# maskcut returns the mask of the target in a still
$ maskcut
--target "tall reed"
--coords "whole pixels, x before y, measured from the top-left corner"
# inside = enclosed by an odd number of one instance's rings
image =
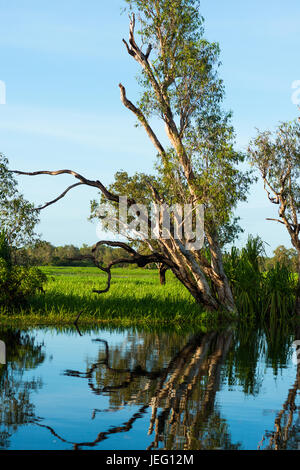
[[[241,318],[249,320],[259,319],[272,322],[280,320],[281,321],[288,319],[293,313],[295,298],[296,281],[294,273],[287,267],[278,263],[272,268],[265,272],[264,261],[265,253],[264,244],[260,238],[250,236],[245,247],[241,250],[233,247],[230,252],[225,254],[224,259],[224,264],[225,270],[231,284],[239,313]]]

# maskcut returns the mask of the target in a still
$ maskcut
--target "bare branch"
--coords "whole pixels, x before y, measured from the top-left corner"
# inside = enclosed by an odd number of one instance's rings
[[[153,46],[149,45],[146,54],[143,54],[142,50],[138,46],[135,40],[134,36],[135,22],[135,17],[133,13],[130,21],[129,42],[130,46],[123,38],[123,42],[125,45],[129,54],[140,64],[145,71],[149,78],[159,101],[163,108],[165,108],[166,114],[170,119],[172,116],[167,97],[164,95],[161,84],[159,80],[158,74],[156,72],[156,78],[153,72],[154,66],[150,64],[148,59]]]
[[[135,56],[135,52],[132,50],[131,49],[128,44],[126,40],[124,39],[122,40],[125,45],[127,49],[127,51],[130,55],[134,57]]]
[[[94,245],[92,249],[92,253],[95,253],[99,246],[105,245],[113,247],[123,248],[126,251],[132,255],[138,255],[138,253],[129,245],[123,242],[109,241],[99,241]]]
[[[262,175],[264,183],[264,188],[267,194],[269,200],[274,204],[279,205],[279,195],[275,190],[270,184],[266,178],[266,177],[263,173]],[[268,188],[272,191],[275,196],[276,197],[272,197],[270,192],[268,189]]]
[[[55,200],[48,203],[43,207],[38,209],[40,210],[48,205],[52,204],[66,195],[69,190],[80,184],[90,186],[99,189],[106,199],[112,202],[119,202],[119,195],[117,195],[108,190],[99,180],[90,180],[86,178],[82,175],[72,170],[66,169],[55,171],[47,171],[25,172],[17,170],[11,170],[10,172],[15,174],[22,175],[30,176],[45,175],[55,176],[63,174],[68,174],[73,176],[81,182],[76,185],[70,186],[64,193]],[[134,199],[129,199],[128,202],[129,206],[136,204]]]
[[[94,293],[100,294],[108,292],[110,290],[112,274],[111,273],[111,268],[116,265],[121,264],[135,264],[139,267],[144,267],[148,264],[153,263],[163,263],[170,267],[174,267],[173,263],[162,255],[158,253],[153,253],[149,255],[142,255],[137,252],[131,247],[125,243],[121,242],[108,241],[104,240],[97,243],[92,249],[93,257],[94,264],[101,270],[107,274],[107,285],[105,289],[101,290],[93,290]],[[107,267],[102,266],[97,259],[97,250],[101,245],[105,245],[122,248],[130,254],[130,258],[119,258],[110,262]]]
[[[135,42],[134,36],[135,24],[135,15],[134,12],[131,16],[130,21],[130,27],[129,40],[132,47],[136,47],[137,49],[137,46]]]
[[[268,218],[265,219],[268,221],[275,221],[284,225],[285,225],[284,222],[278,219]]]
[[[152,46],[153,45],[149,44],[145,55],[146,59],[148,60],[149,57],[152,50]]]
[[[164,149],[148,122],[141,110],[134,105],[131,101],[127,99],[125,87],[124,87],[120,82],[119,87],[121,91],[121,100],[125,107],[134,113],[145,129],[150,139],[160,154],[164,159],[166,158],[166,154]]]
[[[44,209],[60,200],[61,199],[72,189],[80,185],[81,185],[85,184],[81,182],[70,186],[59,196],[55,199],[51,201],[46,203],[42,206],[35,209],[35,210],[39,211]]]

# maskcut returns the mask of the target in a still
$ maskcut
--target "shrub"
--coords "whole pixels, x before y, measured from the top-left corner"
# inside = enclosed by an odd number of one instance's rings
[[[259,237],[249,237],[246,247],[241,250],[233,247],[230,253],[226,253],[224,257],[224,267],[230,282],[240,317],[249,320],[259,319],[272,321],[277,320],[284,320],[293,314],[295,300],[296,282],[295,277],[291,270],[287,266],[278,263],[273,267],[265,272],[263,268],[264,247],[262,242]]]
[[[46,282],[47,278],[37,267],[14,266],[11,257],[11,251],[4,232],[0,232],[0,304],[1,308],[9,308],[24,305],[28,301],[29,297],[33,295],[38,291],[43,291],[43,284]]]
[[[297,281],[294,274],[288,266],[281,264],[277,262],[275,266],[268,270],[264,278],[263,287],[264,291],[263,293],[264,305],[263,314],[268,315],[271,321],[278,319],[284,319],[293,311],[295,302],[295,296]]]

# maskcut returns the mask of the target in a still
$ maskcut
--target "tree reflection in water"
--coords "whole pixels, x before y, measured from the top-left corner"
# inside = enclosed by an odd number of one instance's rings
[[[37,344],[33,335],[11,330],[4,331],[1,338],[6,342],[10,361],[6,366],[0,366],[1,403],[0,408],[1,427],[0,432],[0,448],[10,448],[9,439],[19,426],[29,424],[48,430],[51,435],[73,449],[94,448],[114,434],[129,432],[138,420],[149,417],[148,423],[145,427],[145,441],[147,433],[148,449],[183,449],[187,450],[208,449],[240,449],[242,444],[232,442],[227,422],[221,416],[216,398],[217,392],[222,389],[222,385],[240,387],[246,395],[256,396],[260,393],[266,365],[272,368],[274,376],[289,363],[291,341],[295,340],[295,333],[267,330],[263,332],[240,329],[181,336],[175,332],[127,333],[124,342],[113,347],[103,339],[94,340],[99,346],[97,358],[88,361],[85,371],[65,370],[64,376],[86,380],[90,392],[96,396],[109,396],[108,410],[94,409],[90,417],[94,421],[101,412],[108,414],[125,409],[129,415],[128,420],[120,425],[101,430],[90,442],[75,442],[67,440],[35,414],[34,406],[31,400],[31,392],[39,390],[42,385],[40,378],[27,380],[24,371],[35,368],[44,361],[43,345]],[[275,449],[296,448],[299,444],[299,409],[296,404],[297,395],[299,391],[299,378],[300,370],[298,365],[296,379],[288,394],[287,398],[276,418],[274,430],[265,433],[259,448]],[[131,416],[132,406],[135,410]],[[298,330],[296,338],[300,338]]]
[[[100,432],[93,442],[70,442],[59,436],[53,429],[40,423],[36,425],[46,428],[56,437],[65,442],[73,445],[74,449],[79,449],[83,447],[93,447],[113,434],[129,431],[136,420],[142,417],[148,409],[152,410],[148,434],[153,434],[154,438],[148,449],[162,448],[167,449],[213,449],[217,448],[228,449],[239,449],[239,444],[233,445],[230,440],[227,425],[215,408],[215,397],[220,385],[221,367],[230,347],[233,335],[231,331],[221,333],[214,333],[194,335],[179,352],[172,357],[164,367],[153,367],[150,371],[141,364],[150,360],[144,354],[149,355],[149,350],[144,343],[142,348],[135,347],[137,365],[131,369],[127,367],[119,367],[124,361],[119,350],[114,350],[112,360],[108,343],[100,339],[96,340],[104,346],[104,351],[99,353],[98,360],[90,365],[85,372],[73,370],[66,370],[65,375],[87,379],[90,390],[97,395],[109,393],[112,399],[113,411],[131,405],[140,405],[139,411],[133,414],[131,418],[121,426],[112,427],[108,431]],[[94,410],[92,420],[96,415],[102,410]],[[161,353],[157,361],[162,362]],[[155,362],[153,356],[150,361]],[[144,337],[146,344],[148,338]],[[110,364],[116,364],[115,368]]]
[[[28,424],[35,418],[34,411],[34,405],[31,403],[30,396],[33,391],[37,391],[42,387],[42,383],[40,379],[33,378],[30,380],[24,380],[23,376],[26,369],[33,369],[43,362],[45,357],[42,344],[36,344],[35,340],[30,334],[16,330],[1,330],[1,339],[6,343],[8,363],[4,365],[0,365],[0,449],[5,449],[9,447],[10,438],[20,425]]]
[[[261,449],[263,448],[267,450],[300,450],[300,407],[296,405],[296,399],[300,389],[300,363],[297,364],[296,371],[296,376],[294,384],[289,390],[287,398],[282,407],[275,420],[274,431],[267,431],[259,444],[258,448]],[[300,327],[298,327],[296,331],[295,339],[300,341]]]

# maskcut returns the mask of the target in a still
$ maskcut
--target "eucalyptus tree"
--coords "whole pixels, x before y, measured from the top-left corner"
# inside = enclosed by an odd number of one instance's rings
[[[240,172],[239,164],[244,160],[244,155],[234,150],[235,139],[230,113],[223,111],[224,86],[218,75],[219,59],[219,45],[204,38],[204,21],[199,9],[199,2],[195,0],[125,0],[130,19],[129,40],[123,42],[130,58],[136,62],[141,70],[138,79],[141,89],[140,100],[135,104],[128,98],[125,86],[119,83],[122,104],[137,118],[137,125],[143,127],[157,154],[157,162],[154,175],[137,174],[131,177],[124,173],[117,173],[114,183],[107,189],[98,178],[90,179],[72,170],[42,171],[32,173],[16,172],[20,174],[36,175],[47,174],[52,175],[71,174],[79,181],[68,187],[58,198],[45,204],[43,208],[62,198],[70,190],[79,185],[87,185],[100,190],[102,198],[118,207],[120,203],[120,196],[127,196],[129,208],[142,203],[148,207],[152,204],[184,207],[189,204],[195,212],[201,204],[205,210],[205,248],[196,247],[191,243],[193,237],[188,229],[180,238],[175,235],[176,217],[171,212],[170,235],[167,239],[163,232],[160,212],[158,233],[154,240],[151,236],[143,238],[142,246],[148,248],[148,253],[137,251],[132,243],[100,241],[94,248],[95,260],[97,251],[103,244],[123,248],[131,257],[112,261],[106,268],[98,264],[108,275],[108,286],[98,293],[107,292],[110,286],[112,265],[131,262],[143,266],[152,263],[158,263],[170,269],[196,300],[210,310],[224,309],[235,314],[236,308],[230,286],[224,270],[222,256],[222,242],[226,232],[232,236],[236,230],[233,211],[239,201],[244,200],[250,181],[249,174]],[[153,120],[160,122],[166,133],[166,144],[154,129]],[[136,29],[137,21],[139,25],[138,35]]]
[[[252,163],[259,171],[263,181],[265,190],[268,198],[271,203],[278,207],[278,218],[271,218],[267,219],[284,225],[288,232],[293,246],[296,249],[298,258],[298,283],[296,299],[296,312],[300,315],[300,241],[299,237],[300,229],[299,217],[300,203],[300,122],[296,121],[281,123],[277,128],[275,134],[270,131],[258,132],[257,137],[249,143],[249,156]]]

